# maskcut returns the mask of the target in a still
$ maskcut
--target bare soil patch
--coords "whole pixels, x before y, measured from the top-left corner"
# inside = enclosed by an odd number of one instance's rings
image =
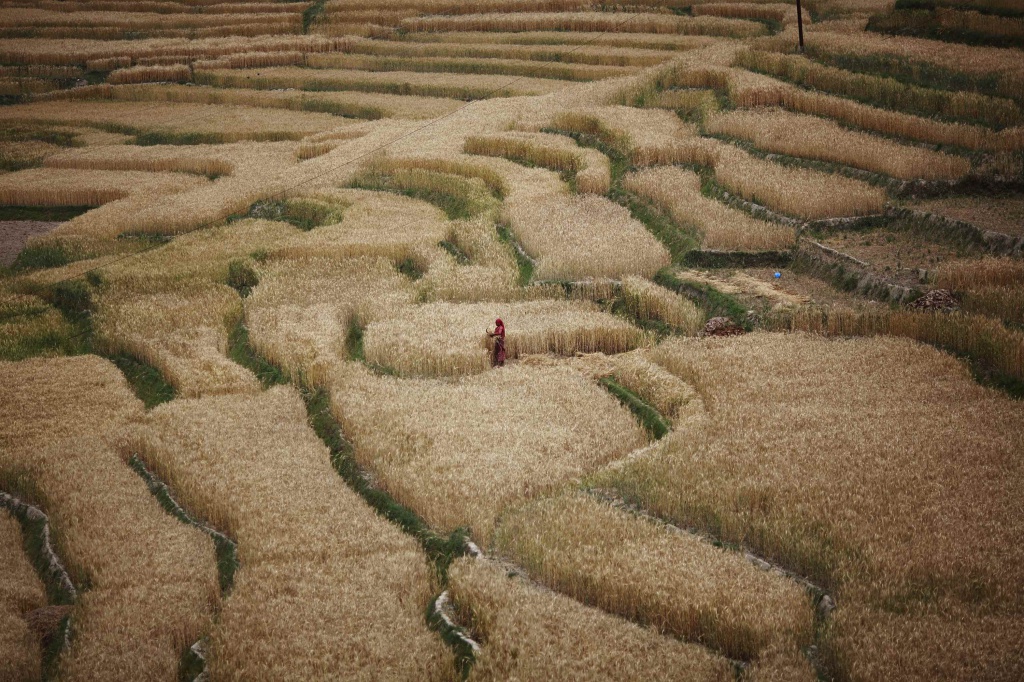
[[[0,221],[0,265],[9,266],[13,264],[17,256],[24,248],[30,237],[46,233],[54,229],[62,223],[58,222],[38,221]]]

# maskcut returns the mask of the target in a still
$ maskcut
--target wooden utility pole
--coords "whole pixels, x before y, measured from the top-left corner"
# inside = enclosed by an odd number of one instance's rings
[[[799,49],[802,54],[804,51],[804,40],[802,19],[802,15],[801,0],[796,0],[797,10],[798,25],[799,43]]]

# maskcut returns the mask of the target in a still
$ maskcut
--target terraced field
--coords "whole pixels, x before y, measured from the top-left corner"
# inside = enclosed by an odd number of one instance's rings
[[[776,0],[630,0],[316,0],[237,3],[218,0],[0,0],[0,680],[833,680],[838,682],[1024,679],[1024,457],[1024,11],[1012,0],[804,0],[803,10]]]

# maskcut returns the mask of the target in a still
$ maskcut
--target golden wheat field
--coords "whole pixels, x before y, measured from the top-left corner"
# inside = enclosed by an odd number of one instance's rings
[[[0,681],[361,681],[1016,682],[1024,672],[1024,146],[1024,8],[1014,0],[802,0],[468,0],[0,0]]]

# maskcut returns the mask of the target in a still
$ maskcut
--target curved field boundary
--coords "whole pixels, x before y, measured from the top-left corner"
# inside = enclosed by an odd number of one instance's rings
[[[26,536],[33,537],[38,544],[38,548],[30,558],[46,589],[49,605],[58,605],[73,604],[77,601],[78,593],[67,571],[53,547],[48,516],[41,510],[4,491],[0,491],[0,506],[5,507],[18,519]],[[44,662],[49,655],[54,662],[59,658],[61,651],[70,646],[71,630],[71,616],[67,615],[61,630],[60,644],[50,652],[44,653]]]

